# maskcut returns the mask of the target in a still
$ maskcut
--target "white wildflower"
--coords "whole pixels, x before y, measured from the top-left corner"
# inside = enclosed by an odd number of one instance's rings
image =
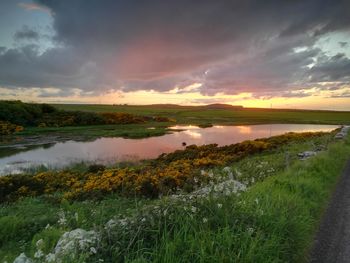
[[[235,169],[235,172],[238,177],[239,177],[243,174],[237,169]]]
[[[196,207],[192,206],[191,209],[192,212],[195,213],[196,213],[197,209]]]
[[[39,248],[44,244],[44,243],[43,239],[39,239],[36,243],[36,247]]]
[[[141,220],[141,222],[146,222],[146,218],[144,216]]]
[[[78,222],[79,218],[79,216],[77,212],[74,214],[74,216],[76,221]]]
[[[67,255],[72,255],[76,249],[85,250],[86,250],[97,242],[98,238],[97,233],[94,231],[88,231],[81,229],[76,229],[69,232],[65,232],[61,237],[57,243],[55,249],[55,253],[54,253],[56,257],[63,257]]]
[[[252,227],[248,227],[250,228],[247,228],[247,231],[249,235],[252,235],[254,233],[254,229]]]
[[[32,263],[33,261],[24,254],[26,253],[22,253],[12,262],[15,263]]]
[[[230,167],[224,167],[223,169],[223,173],[224,171],[228,176],[229,179],[233,180],[234,178],[232,171]]]
[[[128,223],[128,221],[125,217],[124,219],[120,219],[119,222],[122,227],[125,227]]]
[[[37,258],[42,258],[44,255],[43,251],[40,249],[39,249],[35,252],[34,257]]]
[[[203,218],[203,223],[207,223],[208,221],[208,219],[207,218]]]
[[[96,248],[92,247],[90,247],[90,251],[92,254],[96,254],[97,252]]]
[[[222,208],[223,205],[220,203],[218,203],[217,206],[218,208]]]
[[[59,219],[58,220],[58,224],[62,226],[65,226],[67,222],[66,215],[65,217],[65,212],[62,210],[58,212]]]
[[[55,262],[56,260],[56,258],[54,254],[52,253],[48,253],[50,254],[47,254],[45,258],[46,262],[50,262],[48,263],[52,262]]]

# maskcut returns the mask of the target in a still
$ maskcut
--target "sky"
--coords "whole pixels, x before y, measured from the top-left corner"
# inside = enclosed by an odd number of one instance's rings
[[[0,99],[18,99],[29,102],[69,103],[140,104],[152,104],[167,103],[187,105],[198,105],[216,103],[224,103],[249,107],[297,108],[312,109],[350,110],[350,1],[346,0],[202,0],[178,0],[174,1],[154,0],[0,0]]]

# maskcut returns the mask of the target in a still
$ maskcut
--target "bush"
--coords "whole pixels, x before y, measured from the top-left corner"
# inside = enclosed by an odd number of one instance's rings
[[[88,167],[88,172],[91,173],[95,173],[100,172],[105,170],[107,168],[103,165],[99,164],[93,164]]]
[[[8,135],[13,133],[18,132],[23,130],[23,127],[18,125],[13,124],[9,122],[0,121],[0,135]]]
[[[74,126],[93,125],[116,124],[133,124],[144,123],[148,121],[165,122],[174,121],[166,117],[153,117],[139,116],[127,113],[99,113],[75,111],[67,111],[59,110],[52,106],[47,104],[40,104],[24,103],[20,101],[0,101],[0,121],[7,123],[11,123],[20,126],[34,126],[43,128],[46,127],[55,127]]]

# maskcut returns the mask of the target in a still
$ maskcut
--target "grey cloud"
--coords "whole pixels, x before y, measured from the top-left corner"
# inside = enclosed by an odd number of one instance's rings
[[[67,0],[37,0],[39,6],[49,9],[54,21],[55,39],[60,46],[40,54],[32,47],[9,49],[0,53],[0,84],[43,87],[52,86],[67,89],[74,87],[87,91],[103,92],[112,88],[125,91],[148,90],[168,91],[176,86],[183,87],[194,82],[203,82],[201,93],[211,95],[221,92],[234,94],[245,91],[252,92],[278,92],[282,94],[285,89],[297,89],[308,83],[310,74],[314,80],[324,78],[321,72],[330,71],[325,69],[326,61],[319,61],[323,66],[316,64],[311,74],[308,67],[322,52],[313,46],[318,37],[325,33],[350,29],[350,22],[345,10],[350,5],[344,0],[324,0],[290,1],[270,0],[266,1],[254,0],[241,1],[223,0],[218,1],[208,0],[180,0],[174,1],[152,0],[145,1],[131,0],[107,0],[103,1]],[[331,63],[341,68],[341,75],[331,74],[332,79],[343,78],[347,73],[344,58],[335,60]],[[294,53],[296,47],[306,47],[305,51]],[[5,65],[9,65],[5,70],[1,67]],[[209,69],[209,74],[203,73]]]
[[[224,98],[205,98],[203,99],[193,99],[188,101],[188,103],[201,104],[208,104],[225,103],[229,103],[233,100],[232,99]]]
[[[345,56],[345,54],[338,54],[332,57],[322,57],[318,63],[310,70],[310,76],[312,81],[317,82],[325,82],[346,80],[350,80],[350,59]]]
[[[14,34],[14,38],[16,41],[21,40],[38,40],[40,37],[39,33],[36,31],[32,29],[27,26],[23,26],[23,28],[19,30]]]
[[[340,47],[344,48],[348,46],[348,42],[342,42],[344,41],[340,42],[339,43]]]
[[[87,89],[93,89],[94,82],[93,79],[94,75],[88,70],[86,62],[83,57],[78,56],[75,51],[65,48],[56,48],[48,50],[42,54],[39,53],[39,49],[37,45],[27,45],[23,47],[15,49],[6,49],[0,56],[0,79],[2,85],[25,87],[53,87],[70,88],[83,86]],[[87,83],[87,81],[91,81],[91,83]]]
[[[343,92],[339,94],[334,94],[328,97],[331,98],[350,98],[350,91],[346,91],[344,92]]]

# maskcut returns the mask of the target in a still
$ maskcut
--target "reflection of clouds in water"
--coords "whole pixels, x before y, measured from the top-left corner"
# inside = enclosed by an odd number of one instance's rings
[[[218,129],[222,129],[226,126],[222,126],[218,125],[217,126],[213,126],[213,127]]]
[[[252,130],[250,126],[237,126],[237,128],[240,134],[251,134],[252,132]]]
[[[190,137],[195,139],[202,138],[202,134],[201,133],[189,130],[187,130],[183,132],[185,134],[190,136]]]

